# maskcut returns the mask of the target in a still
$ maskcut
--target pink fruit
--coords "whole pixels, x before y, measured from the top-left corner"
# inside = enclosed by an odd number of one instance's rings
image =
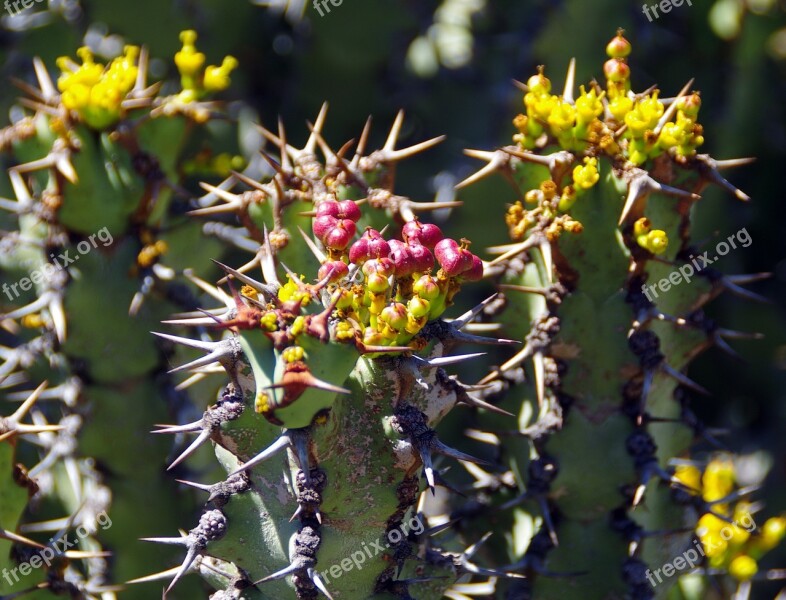
[[[402,229],[402,235],[405,241],[412,243],[419,243],[428,248],[434,248],[437,243],[443,239],[443,235],[439,227],[430,223],[420,223],[417,219],[406,223]]]

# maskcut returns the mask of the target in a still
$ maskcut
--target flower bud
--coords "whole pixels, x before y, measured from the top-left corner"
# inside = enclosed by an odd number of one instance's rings
[[[413,285],[413,292],[421,298],[431,301],[438,297],[440,290],[436,278],[430,275],[422,275]]]

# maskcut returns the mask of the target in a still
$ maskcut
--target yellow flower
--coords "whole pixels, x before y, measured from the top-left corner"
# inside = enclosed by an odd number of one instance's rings
[[[199,100],[209,93],[225,90],[230,84],[230,74],[238,66],[238,62],[233,56],[226,56],[220,66],[210,65],[205,67],[206,56],[196,49],[197,33],[191,29],[181,32],[182,49],[175,54],[174,60],[181,77],[182,92],[178,96],[179,100],[187,103]]]
[[[67,57],[60,57],[56,62],[61,71],[57,85],[62,94],[61,101],[66,108],[77,113],[84,123],[95,129],[104,129],[116,123],[123,115],[122,103],[135,84],[138,68],[136,64],[139,54],[139,48],[135,46],[126,46],[123,55],[115,58],[107,65],[96,63],[89,48],[83,47],[76,51],[83,64],[77,65]]]
[[[597,166],[598,163],[597,158],[591,157],[584,157],[584,166],[580,165],[575,167],[573,171],[573,177],[574,185],[577,190],[585,190],[594,186],[599,181],[599,174]]]

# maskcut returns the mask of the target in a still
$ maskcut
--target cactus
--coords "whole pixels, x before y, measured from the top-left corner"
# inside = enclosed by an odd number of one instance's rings
[[[0,385],[17,405],[0,420],[0,596],[147,597],[163,581],[165,597],[198,597],[205,581],[216,600],[231,598],[552,598],[693,597],[706,584],[666,575],[660,568],[689,550],[703,549],[703,573],[725,572],[742,597],[758,577],[758,560],[784,537],[783,517],[773,517],[721,544],[725,524],[755,512],[727,456],[702,461],[690,452],[695,440],[717,443],[690,410],[690,395],[704,390],[684,373],[694,356],[713,345],[734,354],[726,339],[757,337],[717,327],[701,309],[723,290],[758,300],[740,285],[760,276],[726,276],[700,265],[690,238],[691,215],[704,186],[714,182],[747,201],[718,171],[747,161],[718,161],[698,152],[705,139],[697,119],[701,96],[688,84],[675,98],[661,99],[658,89],[631,92],[628,41],[619,33],[608,46],[604,88],[594,81],[574,95],[575,63],[571,63],[562,95],[553,94],[543,69],[522,85],[526,112],[514,118],[514,144],[492,152],[466,151],[489,163],[458,188],[501,171],[518,198],[495,222],[512,240],[489,250],[498,257],[484,262],[468,241],[419,217],[461,202],[416,202],[395,192],[397,164],[440,143],[442,136],[397,150],[404,122],[400,111],[381,149],[369,152],[370,121],[357,141],[333,150],[324,139],[328,104],[323,105],[302,148],[291,145],[284,128],[258,127],[259,139],[276,148],[245,161],[227,151],[235,124],[209,96],[226,89],[237,62],[231,55],[211,66],[188,29],[174,58],[181,85],[147,84],[148,51],[131,46],[103,65],[86,48],[57,62],[61,75],[54,83],[41,59],[34,60],[38,86],[21,83],[25,96],[0,136],[15,200],[1,199],[2,247]],[[475,385],[463,383],[485,364],[479,352],[455,353],[458,346],[476,344],[516,349]],[[498,293],[461,315],[464,283],[496,283]],[[437,75],[435,69],[418,39],[408,55],[423,75]],[[185,532],[192,491],[207,499],[197,523]],[[441,469],[457,460],[475,481],[464,487]],[[476,441],[493,442],[494,450],[473,447],[453,431],[463,421]],[[59,551],[45,538],[78,536],[77,548]],[[344,122],[353,112],[345,106],[331,119]],[[465,33],[474,8],[461,7]],[[189,198],[199,176],[205,196]],[[665,289],[674,272],[686,281]],[[505,337],[481,335],[502,325]],[[315,89],[334,81],[314,76]],[[291,2],[290,17],[305,6]]]
[[[441,442],[432,428],[458,403],[479,404],[442,366],[477,356],[448,354],[460,343],[507,343],[501,339],[480,337],[462,332],[480,308],[447,323],[439,318],[452,305],[462,283],[482,278],[483,262],[468,249],[469,242],[445,238],[437,225],[420,222],[415,213],[454,203],[417,203],[393,193],[395,162],[433,146],[435,139],[403,150],[394,149],[404,114],[400,113],[383,148],[364,156],[368,127],[352,160],[344,159],[347,146],[334,153],[320,136],[327,110],[323,107],[302,150],[288,145],[282,128],[278,135],[262,130],[281,152],[271,181],[257,182],[237,173],[234,177],[252,190],[236,193],[209,186],[221,201],[201,213],[232,212],[262,235],[262,246],[249,266],[261,269],[261,280],[223,264],[232,294],[213,287],[209,294],[224,302],[222,307],[172,320],[172,324],[213,328],[219,332],[215,342],[157,334],[207,354],[177,369],[199,370],[216,362],[224,368],[231,382],[198,422],[161,428],[160,433],[192,432],[198,436],[177,462],[211,439],[218,459],[230,477],[214,485],[190,484],[209,493],[209,508],[188,536],[150,540],[185,546],[186,555],[168,590],[193,566],[221,590],[214,597],[272,598],[294,593],[298,598],[329,597],[360,598],[375,594],[434,596],[447,589],[462,567],[457,556],[429,544],[417,503],[424,482],[432,490],[441,480],[431,458],[438,454],[464,461],[478,460]],[[373,225],[395,216],[404,221],[400,238],[387,238]],[[427,578],[412,559],[417,556],[429,565]],[[298,226],[306,219],[315,239]],[[325,158],[323,164],[314,153],[319,145]],[[207,529],[205,518],[220,525]]]
[[[480,382],[491,385],[490,395],[507,389],[500,406],[519,413],[519,431],[530,443],[503,447],[521,492],[504,506],[515,506],[517,522],[539,513],[540,526],[513,529],[513,547],[526,549],[512,557],[516,567],[530,575],[525,582],[512,582],[508,597],[557,598],[649,598],[663,595],[674,580],[665,580],[655,588],[648,579],[649,571],[678,557],[691,540],[686,505],[696,504],[672,471],[671,459],[685,455],[695,437],[708,437],[689,409],[690,394],[704,389],[683,373],[693,357],[711,345],[733,353],[725,339],[746,336],[718,327],[702,313],[702,307],[723,290],[755,298],[739,285],[758,276],[724,276],[695,260],[701,253],[690,242],[690,216],[702,189],[709,183],[720,184],[741,200],[749,199],[721,176],[718,169],[744,164],[745,160],[717,161],[697,151],[705,139],[697,117],[701,102],[690,81],[675,98],[660,99],[657,87],[634,94],[627,59],[632,47],[620,32],[608,45],[604,89],[596,81],[574,93],[575,62],[571,60],[562,94],[554,93],[542,68],[523,85],[526,113],[514,117],[514,144],[493,152],[467,151],[488,164],[459,185],[464,187],[494,172],[502,172],[519,197],[506,211],[505,221],[512,243],[492,249],[500,255],[488,264],[505,296],[488,311],[525,345]],[[695,280],[673,286],[675,273]],[[513,386],[525,364],[526,385]]]
[[[2,319],[8,333],[0,371],[4,386],[12,388],[28,377],[33,381],[47,380],[9,417],[2,421],[3,530],[0,569],[16,573],[0,581],[0,593],[7,594],[36,586],[90,596],[112,591],[111,584],[144,574],[170,555],[166,552],[118,551],[110,571],[107,548],[119,549],[187,513],[190,500],[160,473],[165,443],[141,442],[151,422],[162,422],[189,406],[165,372],[169,360],[165,348],[158,347],[145,331],[178,306],[193,307],[192,295],[180,280],[189,258],[216,256],[221,245],[209,239],[193,250],[201,227],[183,215],[181,162],[188,139],[220,106],[204,101],[208,94],[225,89],[235,60],[229,56],[219,66],[204,66],[205,56],[196,50],[194,32],[182,33],[183,48],[174,58],[181,75],[182,91],[171,95],[159,95],[160,82],[147,85],[148,52],[132,45],[104,66],[87,47],[79,49],[80,64],[65,56],[58,60],[61,76],[53,82],[42,60],[34,60],[38,85],[20,84],[26,96],[20,103],[32,110],[2,132],[16,164],[8,170],[16,201],[1,201],[12,217],[13,233],[4,239]],[[39,532],[66,537],[80,549],[60,553],[41,570]],[[35,441],[41,452],[17,443],[18,439]],[[9,554],[8,542],[16,542],[16,561]],[[15,391],[8,398],[22,400],[28,393]],[[140,507],[152,502],[156,511],[139,511]],[[76,536],[83,526],[90,536]],[[23,421],[32,414],[32,425]]]

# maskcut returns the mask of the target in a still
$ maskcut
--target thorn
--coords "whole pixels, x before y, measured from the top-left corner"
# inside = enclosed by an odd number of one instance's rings
[[[58,96],[57,91],[43,61],[38,57],[33,57],[33,63],[35,72],[43,99],[48,102]]]
[[[721,286],[730,292],[744,299],[750,300],[771,305],[771,300],[765,297],[745,289],[738,285],[728,276],[723,276],[720,281]]]
[[[518,80],[514,79],[512,79],[512,84],[525,94],[529,92],[529,87],[524,83]]]
[[[548,167],[552,179],[558,183],[569,170],[575,160],[575,156],[571,152],[563,150],[546,155],[542,155],[526,151],[521,151],[518,147],[511,146],[503,148],[505,152],[522,160]]]
[[[322,580],[314,568],[308,568],[307,571],[308,576],[317,589],[330,600],[334,600],[333,599]]]
[[[552,251],[550,243],[547,239],[542,239],[538,246],[541,253],[547,276],[547,280],[550,286],[553,282],[553,264]]]
[[[199,554],[199,551],[196,545],[189,545],[186,556],[178,571],[164,592],[164,597],[171,591],[179,580],[189,569]]]
[[[699,200],[700,196],[696,194],[660,183],[655,180],[647,174],[647,172],[641,169],[637,169],[637,173],[633,176],[628,185],[628,194],[619,220],[617,225],[622,225],[630,213],[636,203],[640,200],[646,199],[651,192],[658,192],[684,199]]]
[[[203,424],[202,418],[199,420],[188,424],[180,425],[156,425],[157,427],[161,427],[162,429],[152,431],[153,434],[170,434],[189,433],[202,430]]]
[[[320,250],[311,238],[303,229],[298,226],[298,230],[303,238],[306,244],[313,254],[317,259],[320,264],[325,262],[327,260],[327,256]]]
[[[542,352],[538,351],[533,353],[533,366],[535,378],[537,399],[538,399],[538,406],[542,407],[545,400],[545,373],[544,356]]]
[[[280,451],[292,445],[292,440],[288,431],[285,431],[267,448],[256,455],[229,474],[229,478],[250,469],[278,453]]]
[[[257,281],[238,271],[213,259],[214,263],[227,273],[231,275],[241,282],[270,297],[274,297],[276,295],[277,291],[274,286]]]
[[[732,184],[720,174],[718,161],[716,161],[706,154],[696,155],[696,159],[699,164],[699,171],[706,179],[731,193],[739,200],[746,202],[752,200],[749,196]],[[741,164],[745,164],[752,159],[738,159],[735,161],[726,161],[726,166],[737,166]]]
[[[170,569],[146,576],[127,581],[124,583],[129,584],[146,583],[163,579],[168,579],[176,575],[180,568],[179,566]]]
[[[307,142],[302,151],[304,153],[311,154],[315,153],[318,137],[321,137],[321,133],[324,126],[328,108],[328,102],[323,102],[320,111],[314,124],[311,128],[311,134]]]
[[[404,110],[399,110],[390,130],[388,137],[382,149],[384,152],[392,152],[394,149],[403,124],[404,114]]]
[[[682,373],[673,368],[664,361],[661,361],[661,370],[665,372],[668,375],[675,379],[681,384],[705,396],[711,396],[710,392],[700,385],[692,380]]]
[[[207,342],[200,340],[187,338],[156,332],[151,332],[152,334],[164,339],[189,347],[196,348],[210,353],[223,344],[220,342]]]
[[[515,417],[514,414],[487,402],[468,393],[466,393],[461,395],[459,402],[467,405],[472,406],[510,417]]]
[[[231,346],[222,344],[221,346],[209,354],[203,357],[169,370],[168,373],[175,373],[187,370],[191,370],[221,362],[223,360],[233,355],[233,350]]]
[[[563,100],[570,104],[574,104],[574,90],[575,84],[576,62],[576,58],[571,58],[569,64],[564,87],[563,96]]]
[[[490,152],[468,149],[464,151],[465,155],[487,161],[487,164],[475,173],[456,184],[455,189],[461,189],[475,183],[508,165],[510,158],[508,154],[502,150],[498,150]]]
[[[494,293],[474,307],[457,318],[450,321],[451,325],[458,330],[463,329],[468,324],[487,306],[496,298],[498,294]]]
[[[677,111],[679,100],[687,94],[694,82],[694,78],[691,78],[683,87],[676,97],[675,97],[659,120],[653,132],[654,136],[657,137],[661,133],[662,129],[665,125]]]
[[[274,573],[268,576],[256,581],[252,584],[253,586],[270,581],[281,579],[293,573],[301,568],[296,564],[293,563]]]
[[[425,359],[415,355],[411,356],[418,364],[420,369],[434,368],[453,364],[462,362],[486,355],[485,351],[480,353],[472,353],[460,355],[446,356],[429,359]]]
[[[446,135],[442,135],[414,145],[404,149],[387,151],[383,154],[385,162],[396,162],[415,155],[437,145],[446,139]]]
[[[196,438],[180,455],[180,456],[167,467],[167,471],[170,471],[194,452],[205,442],[210,439],[212,432],[210,429],[203,429]]]
[[[756,157],[743,157],[743,158],[720,160],[714,160],[714,165],[716,169],[734,168],[747,165],[752,163],[756,161]]]
[[[192,482],[187,480],[175,479],[179,483],[198,489],[205,492],[210,493],[212,489],[212,486],[195,482]]]

